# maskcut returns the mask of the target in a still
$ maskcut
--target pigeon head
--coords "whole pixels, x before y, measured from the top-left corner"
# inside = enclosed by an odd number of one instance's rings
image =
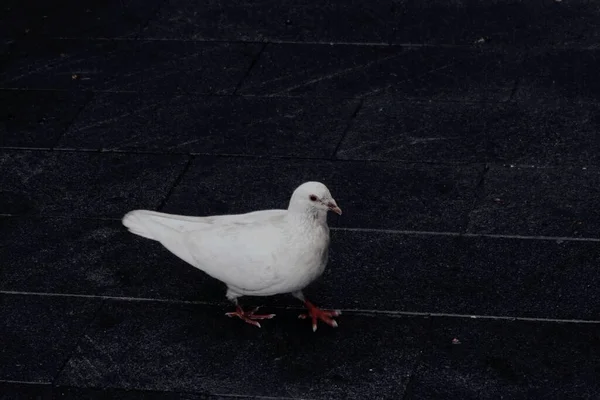
[[[321,213],[325,214],[328,211],[332,211],[340,215],[343,213],[337,205],[331,194],[326,186],[319,182],[305,182],[296,189],[292,195],[288,209],[293,211]]]

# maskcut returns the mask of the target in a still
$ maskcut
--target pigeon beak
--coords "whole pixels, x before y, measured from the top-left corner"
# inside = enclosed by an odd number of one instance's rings
[[[327,205],[329,209],[330,210],[338,214],[338,215],[342,215],[342,211],[337,205],[334,201],[333,202],[329,202]]]

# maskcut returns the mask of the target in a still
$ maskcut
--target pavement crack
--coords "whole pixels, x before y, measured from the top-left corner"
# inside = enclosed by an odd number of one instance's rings
[[[157,3],[156,8],[150,13],[150,15],[144,23],[139,25],[138,32],[133,35],[137,38],[139,38],[141,34],[150,24],[150,23],[158,17],[162,9],[168,4],[168,0],[163,0]],[[126,7],[123,2],[123,0],[120,0],[123,11]]]
[[[175,188],[178,186],[189,169],[192,163],[194,158],[193,156],[189,156],[189,158],[187,162],[182,170],[175,180],[163,199],[156,209],[157,211],[161,211],[163,209]]]
[[[91,103],[94,98],[95,98],[96,94],[92,94],[84,101],[82,103],[79,108],[74,115],[66,125],[52,146],[50,146],[51,150],[55,150],[66,135],[83,112]]]
[[[419,354],[415,359],[409,373],[408,378],[401,400],[411,399],[415,384],[415,380],[414,378],[420,364],[423,359],[423,350],[421,350]]]
[[[249,67],[244,75],[237,84],[233,92],[233,95],[237,95],[242,86],[246,80],[249,76],[251,72],[254,68],[261,56],[265,50],[269,43],[263,43],[263,44],[258,52],[253,59]]]
[[[359,101],[354,111],[350,117],[349,118],[346,126],[331,156],[331,159],[335,159],[338,152],[350,129],[364,102],[364,100],[363,99],[359,99]]]
[[[508,98],[508,101],[512,101],[514,98],[516,93],[517,93],[520,83],[520,77],[517,77],[512,88]]]
[[[56,373],[51,381],[52,386],[56,386],[57,381],[59,377],[64,371],[69,363],[73,358],[77,349],[79,348],[84,338],[88,336],[88,333],[93,323],[104,307],[106,302],[106,298],[102,298],[102,300],[96,311],[92,315],[87,324],[82,330],[81,334],[74,345],[71,350],[67,355],[64,361]],[[94,296],[87,296],[90,297],[96,297]]]
[[[405,53],[400,52],[380,59],[373,60],[364,64],[354,66],[333,72],[332,73],[302,82],[296,85],[291,86],[279,91],[272,94],[276,96],[281,94],[288,93],[294,90],[316,83],[342,75],[347,73],[366,69],[370,67],[375,64],[382,63],[401,56]]]
[[[485,180],[488,172],[490,168],[490,164],[486,163],[483,167],[483,169],[478,178],[473,191],[473,195],[474,195],[472,203],[468,210],[464,215],[463,226],[460,232],[463,236],[467,231],[469,226],[471,214],[475,209],[483,197],[483,193],[485,184]]]

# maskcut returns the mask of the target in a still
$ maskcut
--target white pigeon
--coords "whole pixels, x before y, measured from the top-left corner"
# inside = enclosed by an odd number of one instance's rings
[[[337,327],[337,323],[333,318],[342,314],[336,310],[321,310],[305,299],[302,290],[323,273],[327,262],[330,238],[326,212],[331,211],[341,215],[341,211],[325,185],[318,182],[306,182],[299,186],[293,193],[287,210],[264,210],[241,214],[199,217],[177,215],[144,210],[134,210],[124,215],[122,223],[134,234],[157,241],[178,257],[227,285],[226,297],[235,303],[236,311],[225,314],[231,317],[236,316],[248,323],[260,327],[258,320],[274,318],[275,314],[259,315],[254,313],[258,310],[245,311],[238,305],[237,298],[241,296],[268,296],[285,293],[290,293],[304,303],[309,313],[298,316],[302,318],[311,317],[313,331],[317,330],[317,319],[321,320],[333,327]]]

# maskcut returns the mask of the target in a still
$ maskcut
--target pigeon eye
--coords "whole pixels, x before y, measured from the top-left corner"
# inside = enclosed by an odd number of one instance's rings
[[[316,195],[311,195],[310,194],[309,199],[314,202],[314,201],[318,201],[316,200],[318,199]]]

